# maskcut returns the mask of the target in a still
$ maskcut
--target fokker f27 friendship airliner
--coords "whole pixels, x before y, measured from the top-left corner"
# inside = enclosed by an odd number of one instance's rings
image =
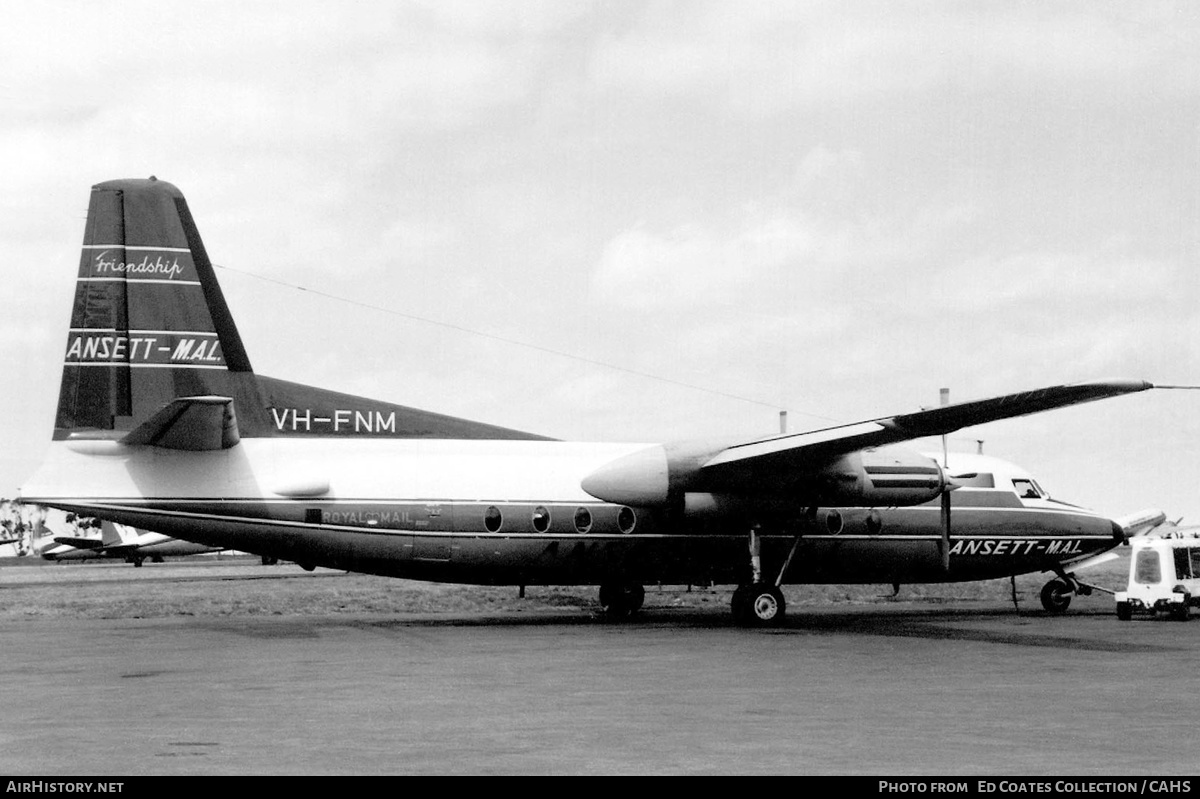
[[[734,585],[733,616],[745,625],[778,624],[785,613],[781,584],[946,582],[988,579],[1038,571],[1055,572],[1042,597],[1047,609],[1062,611],[1079,588],[1070,566],[1126,540],[1120,523],[1051,498],[1023,470],[993,459],[956,460],[953,466],[893,445],[974,425],[1154,388],[1143,381],[1111,381],[1057,386],[759,440],[640,444],[568,442],[261,376],[254,372],[185,199],[172,184],[152,179],[103,182],[92,189],[68,338],[54,437],[44,464],[22,490],[22,499],[191,541],[316,566],[422,580],[495,585],[598,585],[601,605],[614,616],[628,615],[642,606],[645,583]]]

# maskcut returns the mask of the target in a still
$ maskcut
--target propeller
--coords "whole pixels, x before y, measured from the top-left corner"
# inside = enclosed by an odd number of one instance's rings
[[[948,451],[947,436],[943,433],[941,437],[943,454],[942,466],[943,472],[943,489],[941,495],[941,509],[942,537],[940,542],[943,570],[949,572],[951,517],[950,480],[946,473],[948,469]],[[941,388],[940,393],[940,403],[943,407],[949,404],[949,388]]]
[[[963,485],[946,473],[943,466],[943,489],[940,497],[941,505],[941,522],[942,528],[939,546],[941,554],[943,570],[949,572],[950,567],[949,558],[951,546],[951,492],[959,488]]]
[[[949,563],[951,527],[951,505],[950,490],[948,486],[941,494],[941,509],[942,537],[940,543],[943,570],[948,572],[950,567]]]

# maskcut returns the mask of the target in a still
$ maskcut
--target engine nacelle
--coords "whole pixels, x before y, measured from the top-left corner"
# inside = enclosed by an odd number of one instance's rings
[[[870,449],[844,456],[817,474],[811,486],[815,490],[814,505],[856,506],[909,506],[923,504],[939,497],[947,487],[947,481],[942,469],[936,461],[913,451],[895,447]],[[803,494],[804,481],[800,486]]]
[[[591,495],[608,502],[641,507],[680,505],[686,493],[710,493],[738,499],[780,502],[802,506],[874,507],[919,505],[937,498],[947,487],[947,479],[937,461],[913,451],[895,447],[856,451],[802,470],[765,472],[761,465],[747,464],[744,468],[707,470],[704,464],[724,448],[696,446],[686,448],[653,446],[612,461],[584,478],[581,485]]]

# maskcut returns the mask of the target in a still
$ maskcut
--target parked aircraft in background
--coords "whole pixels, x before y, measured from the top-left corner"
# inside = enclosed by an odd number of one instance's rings
[[[103,520],[100,524],[101,536],[56,536],[53,540],[57,546],[42,550],[43,559],[55,561],[68,561],[106,559],[122,559],[140,568],[146,559],[159,564],[166,557],[175,557],[218,552],[222,549],[173,538],[159,533],[142,531]]]
[[[1174,529],[1178,522],[1169,521],[1165,512],[1156,508],[1150,508],[1130,515],[1122,520],[1128,539],[1150,535],[1159,535],[1163,532]]]
[[[345,570],[426,580],[484,584],[593,584],[608,612],[625,616],[641,607],[644,583],[734,584],[734,618],[745,624],[778,624],[785,612],[781,584],[953,582],[1043,571],[1055,573],[1042,596],[1048,610],[1063,611],[1078,587],[1070,565],[1125,541],[1126,531],[1111,519],[1054,499],[1023,469],[992,459],[950,464],[894,445],[974,425],[1152,389],[1148,382],[1124,380],[1062,385],[758,440],[628,444],[568,442],[260,376],[251,365],[185,200],[175,186],[153,179],[111,181],[92,187],[53,441],[43,466],[23,489],[24,499],[212,546]]]

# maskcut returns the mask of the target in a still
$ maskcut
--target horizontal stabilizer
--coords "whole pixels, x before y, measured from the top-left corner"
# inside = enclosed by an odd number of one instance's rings
[[[240,439],[232,398],[215,396],[177,398],[122,439],[122,443],[133,446],[152,446],[174,450],[205,451],[228,449],[238,444]]]

